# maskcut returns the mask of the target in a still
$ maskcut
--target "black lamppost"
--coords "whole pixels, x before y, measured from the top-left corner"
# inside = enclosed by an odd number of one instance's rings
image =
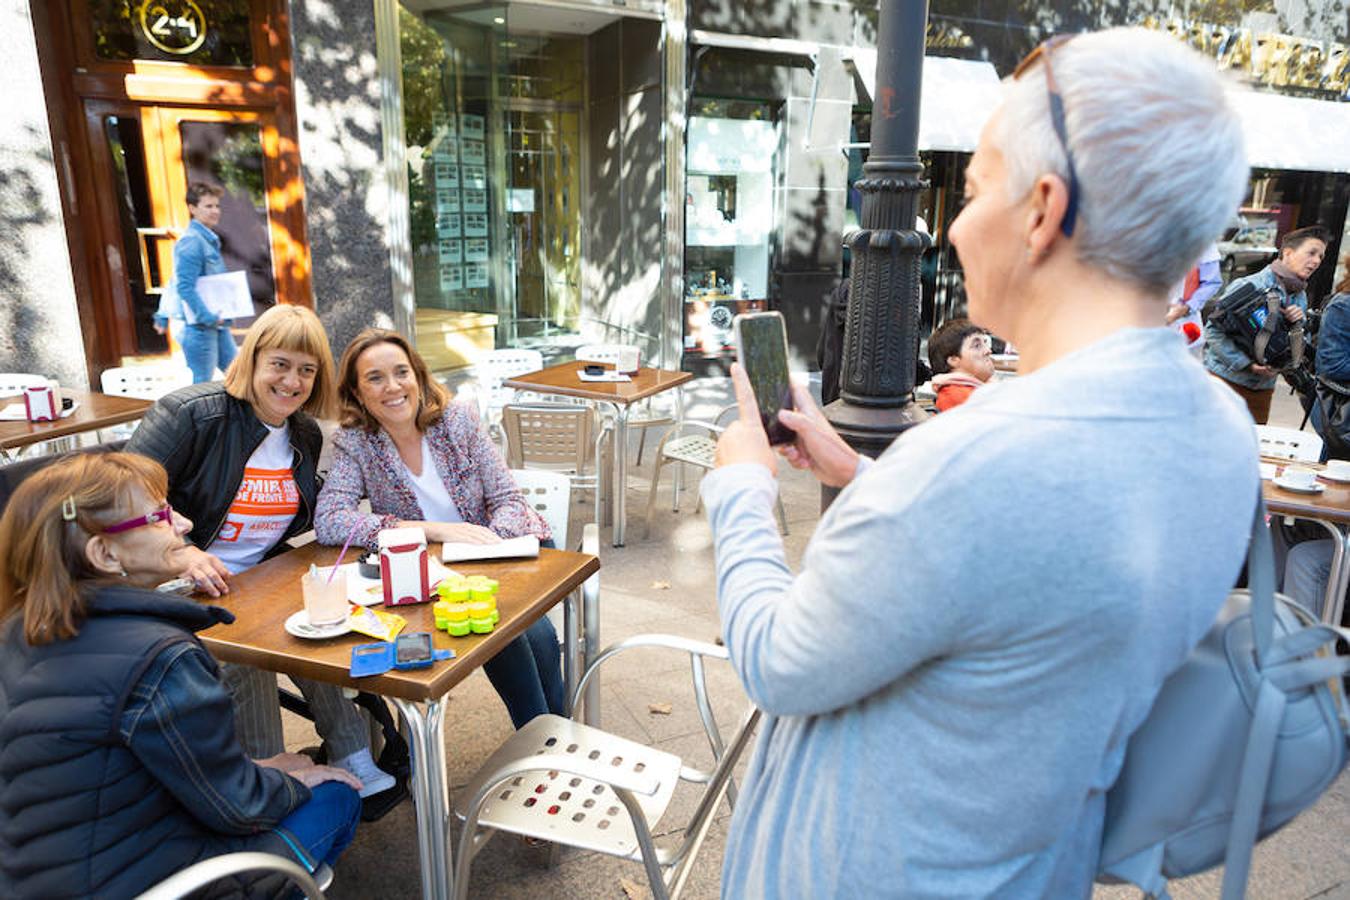
[[[848,239],[852,260],[839,399],[825,407],[826,417],[852,447],[869,456],[879,455],[900,433],[927,417],[913,400],[921,298],[920,257],[930,244],[928,236],[915,230],[918,196],[925,186],[917,147],[928,0],[881,0],[877,42],[877,66],[869,158],[856,185],[863,195],[861,228]]]

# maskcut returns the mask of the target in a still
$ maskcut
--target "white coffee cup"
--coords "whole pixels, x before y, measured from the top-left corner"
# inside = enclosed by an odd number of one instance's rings
[[[1343,481],[1350,481],[1350,460],[1333,459],[1326,462],[1326,474],[1332,478]]]
[[[636,374],[640,367],[640,359],[639,348],[635,346],[621,346],[618,351],[616,365],[616,371],[625,374]]]
[[[1317,474],[1314,470],[1305,468],[1297,468],[1290,466],[1284,469],[1280,479],[1286,485],[1297,488],[1310,488],[1317,484]]]

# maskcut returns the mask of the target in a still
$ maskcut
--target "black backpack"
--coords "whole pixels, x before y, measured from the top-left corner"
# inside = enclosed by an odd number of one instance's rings
[[[1243,282],[1234,286],[1218,300],[1207,322],[1230,337],[1244,353],[1258,364],[1279,368],[1288,367],[1293,361],[1291,331],[1281,312],[1282,293],[1273,288],[1264,291],[1250,282]],[[1298,328],[1300,341],[1302,328]]]

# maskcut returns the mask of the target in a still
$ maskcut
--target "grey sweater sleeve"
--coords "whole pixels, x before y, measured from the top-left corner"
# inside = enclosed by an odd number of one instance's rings
[[[944,580],[941,556],[900,553],[900,548],[924,545],[916,525],[926,514],[910,507],[884,479],[886,466],[862,465],[852,485],[839,497],[816,531],[800,574],[794,577],[788,568],[772,511],[777,484],[767,469],[752,463],[722,467],[704,478],[702,492],[714,536],[723,631],[732,662],[754,704],[773,715],[811,715],[827,713],[859,701],[953,647],[967,628],[963,604],[937,599]]]

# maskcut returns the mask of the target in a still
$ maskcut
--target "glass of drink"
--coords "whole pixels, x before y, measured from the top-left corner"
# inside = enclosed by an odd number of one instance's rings
[[[349,608],[347,597],[346,572],[339,570],[330,574],[330,568],[316,568],[302,576],[302,587],[304,607],[310,625],[316,627],[340,622],[346,618]]]

